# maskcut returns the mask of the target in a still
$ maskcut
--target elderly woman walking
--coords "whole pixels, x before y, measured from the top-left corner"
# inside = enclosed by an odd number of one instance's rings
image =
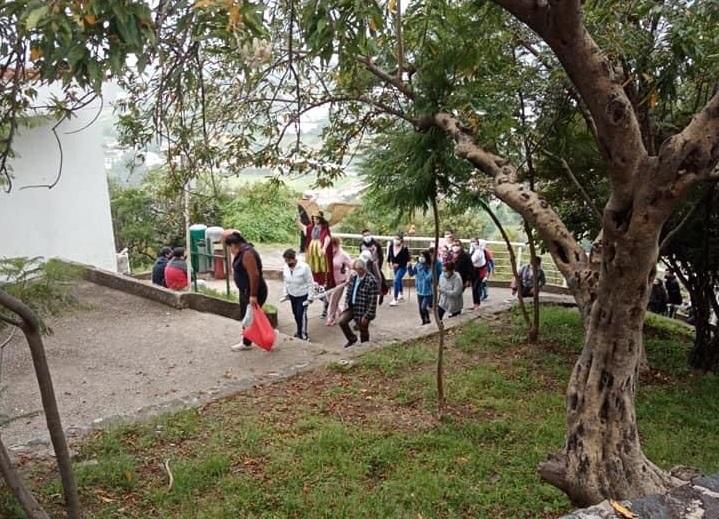
[[[463,296],[464,284],[460,275],[455,270],[455,265],[450,262],[443,265],[443,274],[440,276],[438,289],[439,295],[438,313],[441,320],[444,317],[445,313],[452,317],[460,314],[463,307]]]
[[[344,286],[349,276],[352,266],[352,261],[349,255],[342,248],[340,237],[331,237],[331,246],[333,253],[332,267],[335,285],[335,289],[330,295],[329,307],[326,324],[328,326],[334,326],[341,313],[339,305],[344,292]]]

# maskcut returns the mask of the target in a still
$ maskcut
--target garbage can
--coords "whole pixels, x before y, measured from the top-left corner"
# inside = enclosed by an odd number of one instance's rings
[[[224,255],[219,255],[215,251],[214,258],[214,266],[213,275],[214,279],[221,280],[225,279],[225,259]]]
[[[206,229],[206,238],[214,243],[223,241],[223,237],[224,229],[221,227],[215,226],[211,226]]]
[[[194,272],[201,272],[200,266],[199,253],[206,253],[206,242],[205,244],[207,226],[203,224],[195,224],[190,226],[189,230],[190,232],[190,242],[191,262],[192,268]]]

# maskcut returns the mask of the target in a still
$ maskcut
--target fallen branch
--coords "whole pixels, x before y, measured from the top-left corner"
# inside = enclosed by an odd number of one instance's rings
[[[174,477],[169,464],[169,459],[164,461],[163,466],[167,474],[169,479],[168,488],[168,492],[172,490],[174,483]]]

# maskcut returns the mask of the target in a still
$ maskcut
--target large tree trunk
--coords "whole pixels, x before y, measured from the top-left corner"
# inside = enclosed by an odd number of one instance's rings
[[[624,499],[665,491],[676,483],[673,478],[650,462],[641,451],[635,411],[635,394],[643,342],[642,335],[645,312],[651,284],[656,272],[657,240],[653,235],[640,240],[627,238],[616,242],[604,255],[596,300],[589,317],[584,348],[571,376],[567,396],[567,438],[563,453],[540,465],[540,472],[543,478],[565,491],[575,504],[583,506],[594,504],[606,498]]]

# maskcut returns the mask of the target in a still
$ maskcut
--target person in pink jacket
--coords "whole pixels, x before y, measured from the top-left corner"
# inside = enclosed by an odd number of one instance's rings
[[[333,258],[332,265],[335,284],[335,288],[330,295],[330,301],[326,324],[329,326],[335,325],[337,319],[342,312],[339,308],[339,304],[342,298],[344,291],[344,286],[349,276],[352,265],[352,261],[350,257],[341,247],[341,238],[332,236],[330,245],[333,252]]]

